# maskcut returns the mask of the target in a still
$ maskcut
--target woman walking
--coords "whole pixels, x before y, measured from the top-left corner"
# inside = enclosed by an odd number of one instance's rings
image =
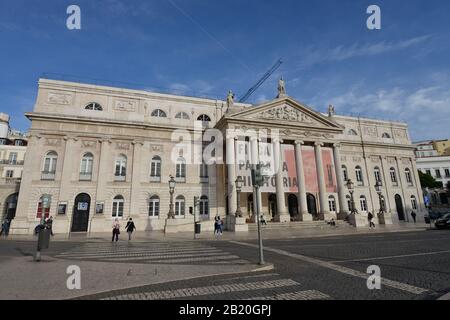
[[[112,242],[114,242],[114,238],[117,243],[119,239],[120,229],[120,225],[119,220],[117,217],[114,222],[112,228],[113,226],[112,235]]]
[[[133,223],[132,218],[130,218],[125,228],[129,236],[129,241],[131,241],[132,234],[135,229],[136,231],[136,228],[134,222]]]

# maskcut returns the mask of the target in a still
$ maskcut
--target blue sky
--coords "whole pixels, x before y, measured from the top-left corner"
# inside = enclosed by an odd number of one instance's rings
[[[146,0],[51,0],[43,1],[21,0],[6,0],[0,2],[0,111],[11,114],[13,127],[23,130],[28,129],[29,123],[22,113],[32,111],[37,89],[37,80],[46,72],[95,79],[102,79],[133,87],[157,91],[224,99],[228,90],[232,89],[239,99],[280,57],[284,62],[283,66],[255,93],[250,102],[256,103],[274,98],[278,79],[282,74],[285,78],[288,94],[319,111],[325,112],[330,103],[334,105],[337,113],[407,121],[413,140],[450,138],[450,6],[448,0],[392,0],[388,1],[338,0],[305,1],[295,0]],[[372,31],[366,28],[366,8],[373,3],[381,7],[383,29]],[[71,3],[81,7],[82,29],[77,32],[66,29],[66,9]]]

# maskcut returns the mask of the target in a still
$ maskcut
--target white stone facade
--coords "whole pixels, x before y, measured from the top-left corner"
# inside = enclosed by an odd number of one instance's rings
[[[300,184],[300,188],[287,190],[281,173],[275,176],[275,191],[262,192],[261,202],[263,215],[277,221],[341,218],[348,213],[347,194],[341,166],[346,166],[348,178],[356,182],[355,168],[360,167],[362,174],[362,184],[357,186],[354,194],[357,207],[363,217],[370,211],[376,213],[379,209],[374,170],[379,169],[378,179],[382,180],[387,223],[412,220],[409,214],[414,207],[419,219],[424,212],[423,200],[415,162],[414,149],[410,142],[407,125],[402,123],[321,114],[284,95],[270,102],[256,106],[221,101],[152,93],[148,92],[41,79],[34,112],[26,114],[31,121],[30,135],[16,217],[11,227],[13,233],[30,234],[39,220],[37,213],[43,210],[39,199],[46,194],[52,196],[49,212],[54,218],[54,232],[61,233],[76,231],[103,232],[110,230],[114,214],[122,213],[120,219],[134,218],[138,230],[192,231],[194,221],[188,207],[194,207],[194,196],[203,197],[199,210],[206,214],[201,216],[203,230],[211,230],[215,216],[227,217],[227,226],[232,230],[247,230],[241,225],[252,220],[249,190],[241,192],[240,203],[244,218],[234,220],[237,204],[235,182],[238,166],[217,164],[208,165],[207,176],[199,164],[186,162],[185,175],[181,166],[177,167],[176,158],[185,157],[190,153],[171,155],[179,141],[171,141],[174,130],[184,130],[186,135],[196,137],[195,125],[203,129],[214,128],[222,133],[224,158],[233,158],[239,140],[244,139],[253,150],[258,150],[258,139],[246,133],[263,129],[278,130],[280,138],[266,141],[280,158],[281,162],[296,163],[294,171],[288,170]],[[167,219],[170,200],[168,180],[170,175],[179,175],[173,198],[184,197],[184,215],[179,214],[175,220]],[[303,170],[302,155],[328,169],[315,175]],[[288,197],[293,195],[298,199],[295,211]],[[182,212],[182,201],[175,201],[176,213]],[[365,210],[359,210],[361,195],[366,199]],[[227,134],[230,129],[244,132],[241,136]],[[307,188],[308,184],[319,186],[315,194]],[[312,203],[314,197],[315,211],[310,214]],[[286,158],[288,153],[294,155],[290,162]],[[389,174],[392,168],[395,172],[395,179]],[[103,204],[103,213],[95,212]],[[329,203],[331,195],[334,200],[334,207]],[[155,160],[160,159],[160,168]]]

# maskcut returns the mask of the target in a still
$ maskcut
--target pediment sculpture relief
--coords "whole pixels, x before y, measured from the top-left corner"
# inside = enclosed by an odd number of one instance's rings
[[[73,98],[72,94],[65,94],[53,93],[49,93],[48,96],[48,102],[49,104],[66,105],[71,105],[72,103],[72,98]]]
[[[294,108],[287,106],[279,106],[281,107],[276,107],[265,111],[257,115],[258,118],[273,120],[281,120],[295,122],[310,123],[314,123],[313,119],[309,116],[305,114]]]

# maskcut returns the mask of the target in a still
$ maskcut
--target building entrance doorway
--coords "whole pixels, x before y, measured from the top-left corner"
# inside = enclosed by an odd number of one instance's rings
[[[296,195],[292,194],[291,193],[288,197],[288,208],[291,219],[295,220],[298,219],[299,215],[298,206],[298,200]]]
[[[398,215],[398,219],[401,221],[405,221],[405,218],[403,204],[401,196],[397,194],[395,197],[396,208]]]
[[[316,204],[316,197],[313,195],[309,193],[307,195],[307,205],[308,211],[312,216],[314,221],[318,219],[317,207]]]
[[[75,200],[72,222],[72,227],[71,232],[88,232],[89,214],[90,210],[91,198],[88,194],[83,194],[78,195]]]

